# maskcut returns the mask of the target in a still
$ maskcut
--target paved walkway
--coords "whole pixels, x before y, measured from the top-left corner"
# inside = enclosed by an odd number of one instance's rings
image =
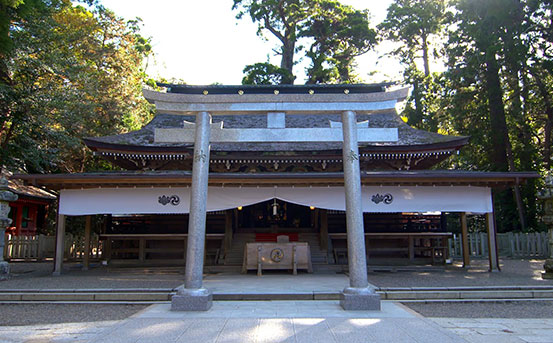
[[[467,342],[455,334],[444,329],[432,321],[416,315],[402,306],[391,302],[383,302],[382,311],[365,311],[361,312],[343,311],[337,301],[285,301],[263,302],[240,302],[215,302],[211,310],[204,312],[171,312],[169,304],[153,305],[147,309],[127,319],[114,324],[102,322],[97,325],[83,324],[52,325],[49,330],[40,330],[40,327],[5,327],[0,330],[0,341],[11,342],[20,342],[41,340],[48,342],[107,342],[111,343],[178,342],[374,342],[390,343],[399,342],[430,342],[453,343]]]
[[[531,342],[553,342],[553,314],[544,319],[499,319],[423,318],[395,302],[384,301],[382,312],[348,312],[341,309],[337,301],[291,301],[243,302],[224,301],[215,303],[211,311],[196,313],[170,312],[168,304],[155,305],[123,321],[77,323],[0,327],[0,343],[7,342],[167,342],[368,342],[484,342],[488,343]],[[183,276],[172,269],[160,270],[152,267],[151,274],[141,270],[99,270],[86,272],[76,271],[57,277],[51,277],[48,271],[16,274],[13,279],[0,283],[0,288],[88,288],[175,287],[182,283]],[[488,273],[482,268],[466,270],[447,268],[445,272],[431,272],[379,273],[369,275],[369,279],[375,286],[430,286],[467,285],[477,286],[498,285],[552,285],[549,281],[539,279],[536,266],[539,261],[514,261],[501,273]],[[268,273],[260,278],[253,274],[243,275],[205,275],[204,286],[214,292],[256,293],[262,289],[263,293],[340,291],[348,284],[348,278],[341,274],[301,274],[297,276]]]
[[[202,285],[213,293],[255,294],[286,293],[292,293],[296,294],[314,292],[339,292],[349,285],[349,277],[343,274],[303,274],[293,275],[286,273],[267,273],[260,277],[254,274],[225,274],[205,275]]]
[[[0,327],[0,343],[45,342],[108,342],[112,343],[177,342],[382,342],[390,343],[403,342],[419,342],[524,343],[553,342],[553,318],[525,319],[483,318],[479,319],[459,318],[424,318],[394,302],[384,301],[380,312],[370,311],[358,312],[341,310],[337,301],[291,301],[243,302],[224,301],[215,302],[211,310],[204,312],[171,312],[168,304],[153,305],[125,320],[119,321]]]

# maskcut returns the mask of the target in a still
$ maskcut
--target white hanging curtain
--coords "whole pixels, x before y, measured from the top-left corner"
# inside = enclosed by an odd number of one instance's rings
[[[190,205],[190,188],[182,187],[166,188],[121,188],[73,189],[61,191],[59,213],[66,215],[115,214],[149,214],[188,213]],[[454,186],[421,186],[417,187],[371,186],[362,188],[362,204],[364,212],[428,212],[432,211],[485,213],[492,212],[491,189],[486,187]],[[301,205],[333,210],[345,210],[344,187],[208,187],[207,210],[212,211],[231,209],[240,206],[246,206],[275,198]]]

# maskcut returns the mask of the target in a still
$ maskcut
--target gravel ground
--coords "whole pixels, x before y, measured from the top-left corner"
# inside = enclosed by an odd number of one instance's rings
[[[553,301],[516,301],[512,302],[483,302],[461,303],[446,302],[418,303],[402,303],[406,306],[426,317],[465,318],[535,318],[540,319],[549,318],[553,318]]]
[[[540,275],[543,270],[544,260],[501,260],[500,264],[501,272],[493,273],[488,272],[488,260],[471,260],[472,267],[468,269],[464,270],[459,262],[443,267],[438,267],[434,270],[429,272],[420,271],[396,272],[373,272],[369,273],[369,282],[374,285],[380,287],[442,287],[465,286],[501,286],[530,285],[553,286],[553,280],[543,280]]]
[[[131,305],[109,304],[0,304],[0,311],[1,315],[0,322],[0,326],[17,326],[41,324],[69,323],[106,321],[121,320],[126,318],[149,306],[147,305]]]

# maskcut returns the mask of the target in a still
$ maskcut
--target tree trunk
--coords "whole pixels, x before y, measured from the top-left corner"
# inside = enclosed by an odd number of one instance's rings
[[[509,140],[503,101],[502,97],[503,95],[500,82],[499,73],[499,65],[493,52],[486,52],[486,68],[485,72],[486,84],[486,89],[488,100],[488,105],[490,117],[491,130],[490,134],[492,145],[490,152],[490,158],[494,170],[499,171],[508,171],[509,167],[507,155]]]
[[[485,55],[486,63],[485,77],[491,128],[490,136],[491,140],[490,160],[493,170],[498,171],[509,171],[509,157],[511,149],[506,120],[501,84],[499,74],[499,67],[494,52],[487,51]],[[519,208],[518,203],[520,199],[520,194],[516,195],[516,188],[515,191],[515,197],[517,201],[513,205],[513,192],[509,189],[497,192],[495,199],[501,205],[497,217],[501,219],[498,223],[501,231],[512,230],[512,224],[516,226],[519,216],[514,216],[512,212],[515,207]]]
[[[423,34],[422,37],[422,47],[423,57],[424,69],[425,77],[428,77],[430,74],[429,62],[428,47],[427,37],[426,34]]]
[[[0,154],[0,166],[5,163],[5,156],[7,144],[11,139],[14,129],[14,124],[11,120],[11,107],[10,102],[11,94],[11,89],[13,86],[13,82],[10,76],[7,64],[7,55],[0,53],[0,84],[4,89],[4,95],[0,101],[0,146],[3,150]]]
[[[551,101],[551,97],[547,88],[542,79],[542,74],[535,69],[530,69],[533,76],[543,101],[545,107],[545,111],[547,116],[544,131],[543,154],[543,159],[546,169],[550,170],[552,166],[552,158],[551,151],[553,128],[553,104]]]
[[[420,86],[419,82],[416,78],[413,82],[413,94],[412,94],[414,102],[415,107],[413,115],[409,116],[408,121],[408,125],[416,127],[421,129],[423,118],[423,114],[421,94]]]
[[[295,45],[295,40],[285,39],[283,43],[281,50],[282,54],[281,64],[281,68],[288,70],[293,76],[294,55]],[[293,84],[293,80],[288,83]]]
[[[516,60],[516,54],[508,50],[515,50],[514,43],[510,36],[505,38],[507,52],[505,61],[510,72],[506,79],[509,86],[513,93],[511,97],[511,114],[517,123],[518,128],[522,134],[523,141],[530,142],[530,136],[523,110],[522,99],[521,100],[522,93],[520,85],[521,63]],[[526,218],[525,207],[523,203],[519,185],[513,185],[518,212],[522,231],[526,229]],[[519,155],[521,167],[525,169],[530,169],[532,164],[531,160],[533,155],[532,152],[532,146],[526,143]],[[509,168],[510,171],[516,171],[514,153],[509,139],[507,146],[507,153]]]

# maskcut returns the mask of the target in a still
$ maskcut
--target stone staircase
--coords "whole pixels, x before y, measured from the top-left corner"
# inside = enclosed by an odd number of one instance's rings
[[[308,242],[310,247],[312,264],[316,265],[317,264],[328,264],[327,252],[322,250],[321,251],[319,233],[299,233],[299,241],[304,242]]]
[[[224,260],[224,265],[231,266],[242,265],[245,244],[251,242],[255,242],[255,233],[234,233],[231,249],[227,253]],[[328,263],[326,251],[321,250],[319,242],[319,237],[318,233],[299,233],[299,241],[304,242],[308,242],[310,247],[311,253],[312,264],[326,264]]]
[[[243,262],[243,256],[245,244],[251,242],[255,242],[255,233],[235,233],[233,236],[231,249],[226,254],[224,261],[224,265],[231,266],[237,266],[237,265],[241,266]]]

